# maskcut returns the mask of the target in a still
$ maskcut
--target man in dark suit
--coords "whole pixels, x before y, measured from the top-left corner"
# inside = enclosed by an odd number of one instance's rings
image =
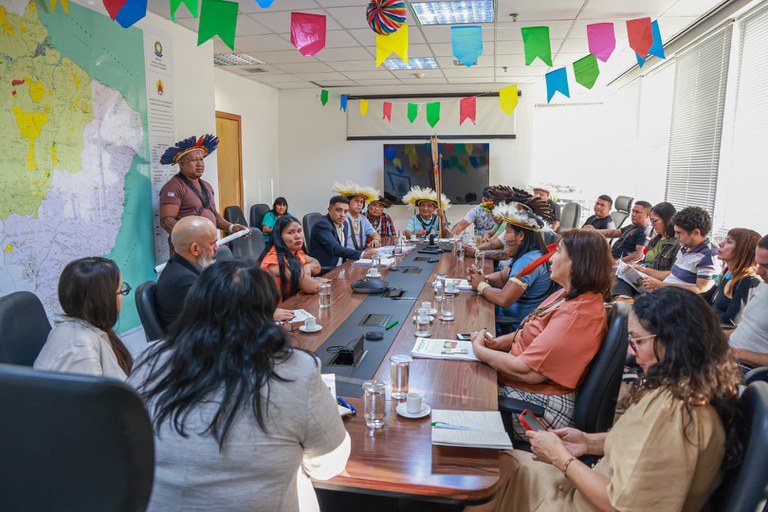
[[[349,201],[346,197],[338,195],[330,199],[327,215],[322,218],[312,229],[310,240],[310,255],[318,260],[323,267],[335,267],[344,260],[351,259],[369,258],[377,253],[376,249],[371,248],[361,251],[346,247],[346,241],[349,236],[348,226],[345,222],[349,209]]]

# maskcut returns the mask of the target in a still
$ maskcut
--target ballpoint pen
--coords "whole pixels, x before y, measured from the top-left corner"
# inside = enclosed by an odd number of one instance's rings
[[[337,396],[337,401],[343,406],[347,408],[354,414],[356,414],[356,409],[352,406],[343,398],[339,396],[338,398]]]
[[[447,429],[456,430],[478,430],[469,427],[442,422],[437,421],[431,423],[431,426],[435,428]]]
[[[385,330],[388,330],[398,324],[399,322],[400,321],[396,320],[386,325]]]

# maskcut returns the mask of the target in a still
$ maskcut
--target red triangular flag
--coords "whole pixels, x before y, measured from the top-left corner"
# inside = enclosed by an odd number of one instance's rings
[[[383,105],[383,119],[387,119],[390,123],[391,122],[392,110],[392,103],[390,102],[384,102]]]
[[[642,57],[646,57],[653,43],[653,37],[651,17],[635,19],[626,21],[628,35],[629,45],[636,53]]]
[[[460,101],[460,126],[466,119],[470,119],[473,124],[476,124],[476,95],[471,97],[463,98]]]
[[[127,0],[103,0],[103,3],[110,16],[112,20],[116,20],[115,19],[120,11],[127,2]]]

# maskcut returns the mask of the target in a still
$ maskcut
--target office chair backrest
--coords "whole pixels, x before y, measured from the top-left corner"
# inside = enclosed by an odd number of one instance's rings
[[[569,202],[562,208],[560,222],[560,230],[565,230],[580,227],[581,215],[581,205],[575,202]]]
[[[265,247],[265,244],[261,230],[257,228],[251,228],[252,233],[247,237],[242,237],[230,242],[232,253],[235,258],[244,259],[256,263],[261,255]]]
[[[744,458],[740,466],[725,473],[724,479],[710,500],[710,504],[715,506],[711,509],[725,512],[752,512],[766,508],[758,509],[758,505],[764,505],[768,494],[768,466],[765,459],[768,448],[768,382],[757,381],[749,385],[739,400],[748,435],[745,440]]]
[[[618,196],[615,201],[614,204],[615,209],[626,213],[630,213],[632,206],[634,197],[624,196]]]
[[[612,426],[628,347],[628,324],[629,306],[625,303],[615,303],[609,312],[607,333],[596,355],[590,365],[581,383],[575,407],[574,422],[577,428],[589,433],[600,432],[606,432]]]
[[[3,510],[48,510],[60,512],[131,512],[144,511],[148,503],[153,482],[154,460],[153,432],[149,417],[142,401],[132,388],[117,380],[99,377],[38,371],[16,366],[0,365],[0,410],[3,418],[0,422],[0,452],[3,460],[0,466],[0,503]]]
[[[263,219],[267,212],[268,212],[272,209],[269,205],[261,203],[262,204],[256,204],[251,206],[250,211],[250,226],[255,227],[261,229],[263,225]]]
[[[620,229],[628,217],[628,213],[621,211],[616,210],[611,212],[610,215],[614,223],[616,229]]]
[[[305,249],[308,254],[310,248],[310,244],[311,232],[314,226],[322,219],[323,215],[317,212],[311,212],[303,216],[302,222],[305,240]]]
[[[238,206],[227,206],[224,211],[224,217],[228,222],[240,224],[244,226],[249,226],[246,220],[242,209]]]
[[[138,286],[135,295],[135,301],[138,314],[148,342],[154,341],[165,337],[166,332],[157,313],[156,304],[156,283],[153,281],[147,281]]]
[[[27,291],[19,291],[0,297],[0,363],[27,366],[32,366],[44,345],[51,330],[51,326],[48,320],[41,302],[36,295]]]
[[[215,261],[228,261],[234,258],[231,248],[226,244],[219,247],[216,253],[215,257]]]

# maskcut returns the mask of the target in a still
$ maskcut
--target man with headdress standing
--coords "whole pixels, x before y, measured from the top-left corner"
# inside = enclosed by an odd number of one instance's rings
[[[172,177],[160,190],[159,213],[161,226],[170,234],[174,226],[181,218],[193,215],[208,218],[219,229],[232,233],[249,228],[243,225],[227,222],[216,209],[212,185],[200,178],[205,171],[204,158],[217,149],[218,139],[215,135],[205,134],[198,139],[193,136],[177,142],[175,146],[166,149],[160,160],[161,164],[169,165],[178,164],[180,172]]]

